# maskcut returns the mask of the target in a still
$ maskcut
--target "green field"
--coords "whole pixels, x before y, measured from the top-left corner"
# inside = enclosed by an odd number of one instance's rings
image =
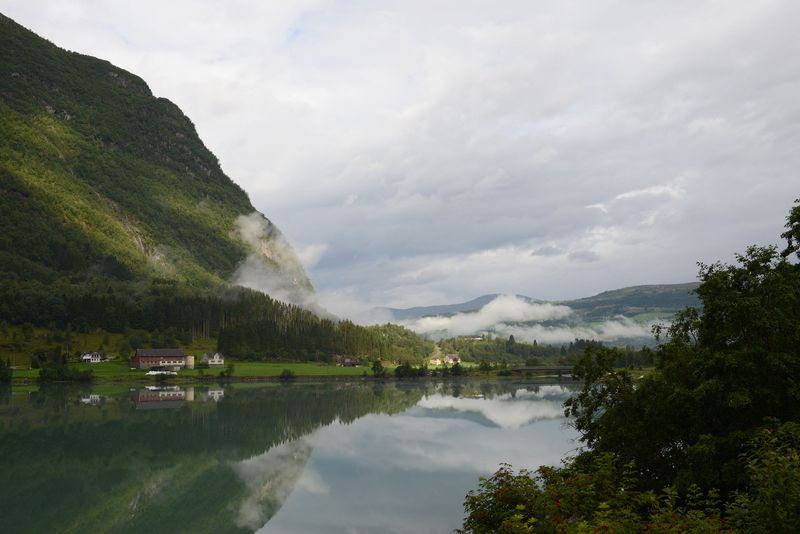
[[[85,333],[77,332],[70,332],[68,342],[64,330],[35,327],[26,335],[22,326],[0,325],[0,358],[9,361],[12,366],[21,367],[26,367],[30,365],[31,354],[38,351],[49,352],[56,346],[60,346],[65,350],[68,345],[72,354],[91,352],[103,348],[108,357],[119,357],[120,353],[118,349],[126,335],[99,330]],[[201,356],[204,352],[215,351],[217,343],[215,338],[196,338],[189,344],[174,343],[176,347],[182,349],[188,354],[194,354]]]
[[[278,376],[284,369],[288,369],[298,376],[362,376],[366,370],[368,375],[372,375],[371,370],[367,367],[340,367],[333,365],[312,363],[308,362],[299,363],[285,362],[287,363],[259,362],[234,362],[234,376],[244,376],[265,377]],[[204,370],[205,374],[219,372],[215,369]],[[185,373],[196,373],[200,370],[196,369]]]
[[[278,377],[284,369],[288,369],[297,377],[312,376],[362,376],[365,371],[371,376],[372,372],[366,367],[339,367],[334,365],[311,363],[277,362],[232,362],[234,366],[233,377],[242,378]],[[112,361],[94,364],[76,364],[78,368],[82,370],[89,369],[93,371],[94,379],[99,382],[135,380],[157,380],[157,376],[147,376],[145,370],[131,370],[127,363],[122,361]],[[224,369],[215,368],[213,369],[196,369],[179,371],[176,378],[186,378],[215,377]],[[35,380],[38,376],[38,369],[15,369],[12,376],[16,379],[22,379]],[[390,372],[394,367],[388,367]]]

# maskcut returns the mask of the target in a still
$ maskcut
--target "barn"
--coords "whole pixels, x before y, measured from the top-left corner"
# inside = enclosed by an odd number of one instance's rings
[[[149,369],[177,371],[183,369],[190,369],[194,368],[194,356],[187,355],[180,349],[136,349],[134,355],[131,359],[131,366],[140,369]]]

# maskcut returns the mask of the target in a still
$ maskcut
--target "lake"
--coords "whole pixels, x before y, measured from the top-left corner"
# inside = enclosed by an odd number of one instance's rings
[[[445,533],[461,526],[464,495],[504,462],[531,469],[543,464],[555,465],[576,448],[576,432],[565,424],[561,404],[571,393],[570,385],[537,382],[370,383],[337,381],[329,383],[267,384],[151,388],[108,385],[85,388],[63,387],[19,387],[0,391],[0,532],[167,532],[356,533]]]

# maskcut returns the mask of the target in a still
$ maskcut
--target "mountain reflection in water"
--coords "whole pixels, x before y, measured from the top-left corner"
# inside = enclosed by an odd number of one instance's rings
[[[136,387],[106,385],[93,388],[49,387],[0,391],[0,468],[4,474],[0,492],[0,531],[9,532],[101,531],[106,532],[445,532],[460,525],[463,496],[502,461],[526,468],[555,463],[572,448],[573,431],[565,426],[561,404],[571,391],[562,385],[463,382],[456,384],[335,383],[283,385],[273,384],[202,387]]]

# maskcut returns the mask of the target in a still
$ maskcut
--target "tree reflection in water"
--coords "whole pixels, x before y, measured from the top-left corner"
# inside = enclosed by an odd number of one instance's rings
[[[134,532],[138,531],[251,532],[269,522],[297,486],[311,492],[322,484],[305,467],[315,447],[318,429],[335,423],[348,424],[368,414],[398,414],[429,398],[429,410],[444,399],[509,398],[519,386],[493,383],[423,384],[333,383],[282,385],[243,385],[216,387],[129,388],[125,386],[99,386],[94,388],[44,387],[28,392],[21,390],[5,394],[0,405],[0,468],[4,474],[0,490],[0,515],[5,529],[16,532],[101,531]]]

